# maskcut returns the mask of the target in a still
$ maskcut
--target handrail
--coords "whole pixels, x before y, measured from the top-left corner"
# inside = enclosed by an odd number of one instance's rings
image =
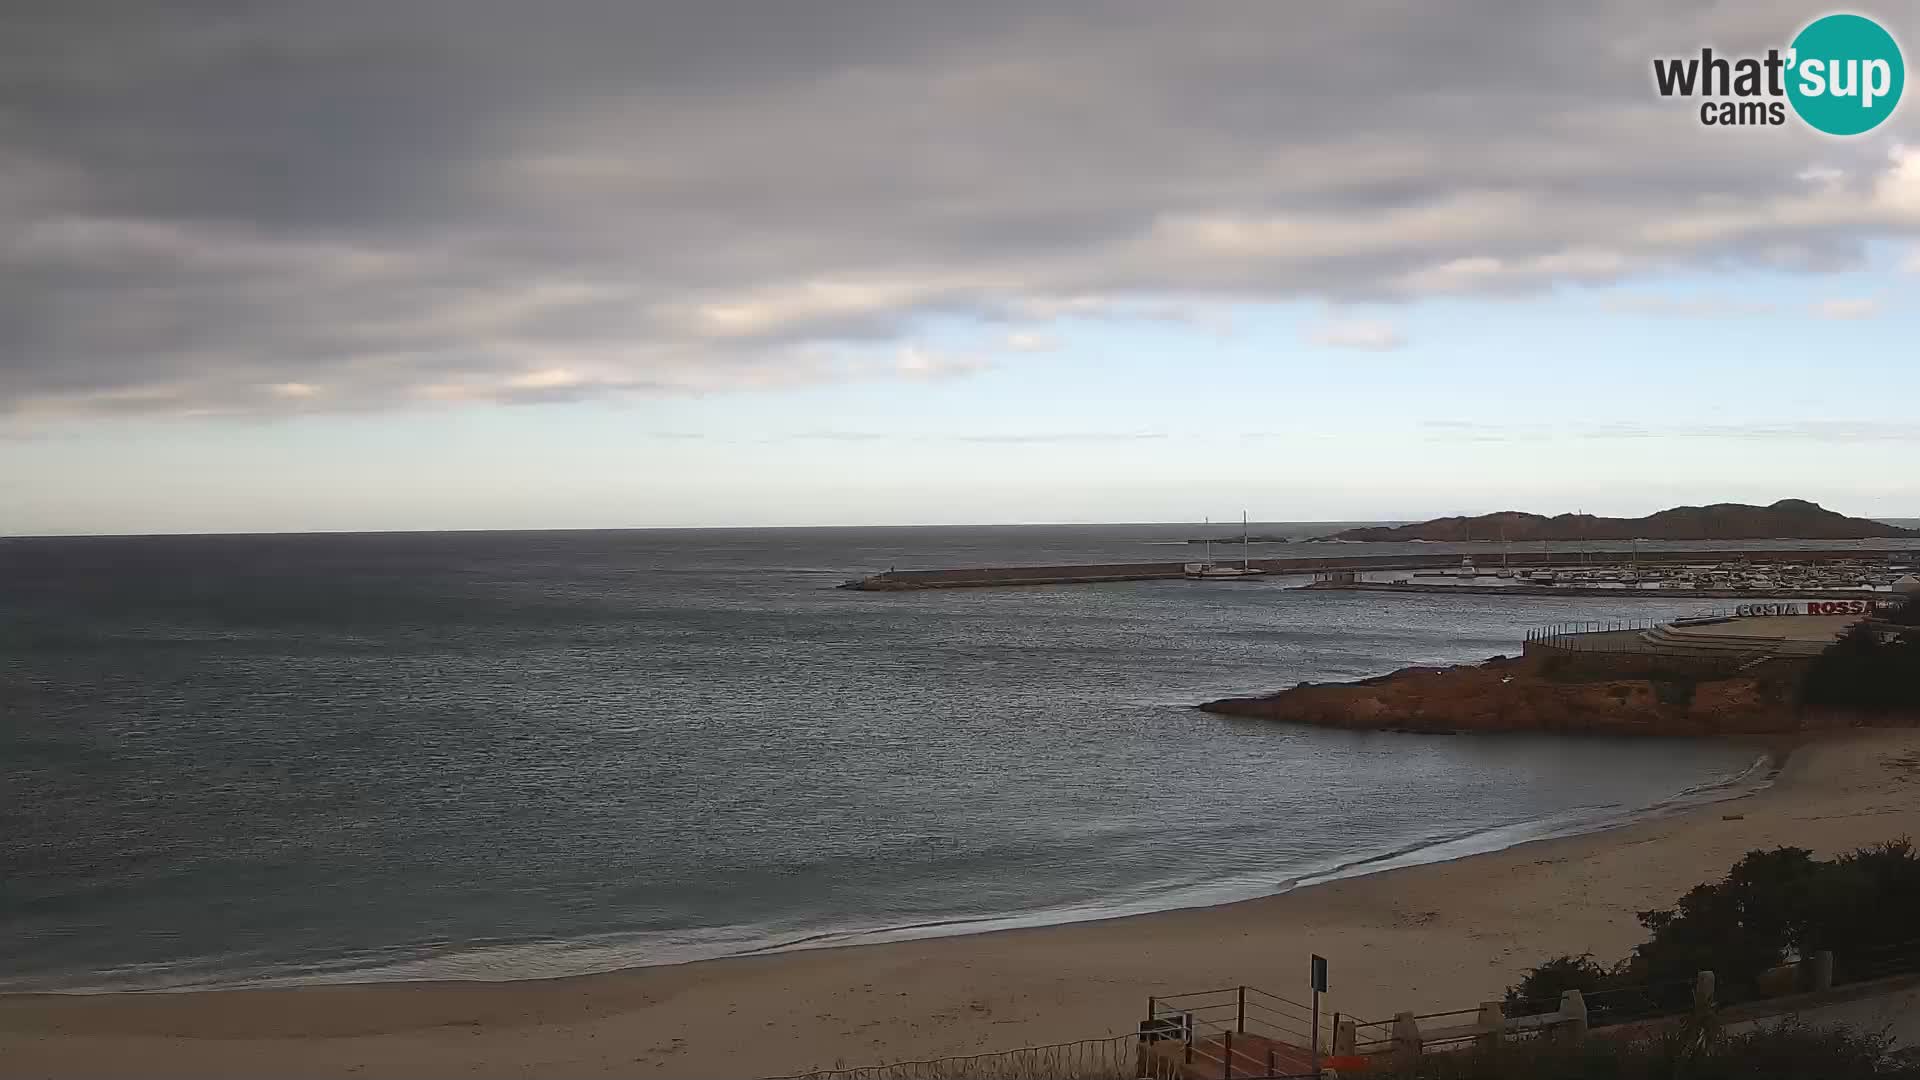
[[[1473,1008],[1423,1014],[1418,1014],[1413,1017],[1415,1021],[1454,1016],[1472,1015],[1477,1016],[1481,1010],[1477,1006]]]
[[[1269,1017],[1302,1024],[1312,1024],[1312,1014],[1294,1014],[1275,1009],[1270,1006],[1249,1001],[1248,1006],[1249,1010],[1256,1010],[1261,1014]]]
[[[1222,1075],[1230,1075],[1236,1066],[1246,1073],[1258,1068],[1263,1077],[1273,1075],[1269,1070],[1269,1060],[1263,1056],[1256,1056],[1241,1049],[1232,1047],[1229,1039],[1221,1038],[1214,1041],[1221,1049],[1221,1054],[1217,1055],[1204,1048],[1197,1040],[1188,1046],[1188,1050],[1192,1057],[1219,1067]]]
[[[1237,994],[1242,988],[1238,986],[1231,986],[1222,988],[1198,991],[1193,991],[1170,995],[1161,995],[1156,998],[1157,1001],[1165,1002],[1219,994]]]
[[[1249,986],[1245,988],[1249,993],[1304,1009],[1309,1007],[1307,1005],[1257,987]]]
[[[1196,1013],[1215,1012],[1223,1010],[1230,1012],[1237,1010],[1237,1003],[1232,1001],[1222,1003],[1195,1005],[1170,1005],[1163,1003],[1156,1003],[1156,1011],[1162,1013]]]
[[[1247,1001],[1248,1007],[1257,1007],[1271,1012],[1305,1016],[1311,1014],[1312,1008],[1288,1001],[1284,999],[1274,998],[1270,1000],[1263,1000],[1250,996]]]
[[[1021,1076],[1036,1072],[1035,1062],[1018,1062],[1023,1056],[1048,1058],[1047,1065],[1065,1065],[1083,1070],[1090,1064],[1132,1067],[1138,1035],[1128,1034],[1068,1042],[1020,1047],[1001,1051],[894,1062],[884,1064],[820,1069],[774,1078],[770,1080],[902,1080],[929,1075],[964,1075],[970,1065],[999,1059],[1009,1064],[1019,1063],[1024,1066]],[[1080,1071],[1049,1071],[1044,1075],[1082,1075]],[[1177,1069],[1167,1073],[1155,1072],[1155,1076],[1171,1078],[1178,1075]],[[1008,1075],[1003,1070],[994,1070],[993,1075]]]

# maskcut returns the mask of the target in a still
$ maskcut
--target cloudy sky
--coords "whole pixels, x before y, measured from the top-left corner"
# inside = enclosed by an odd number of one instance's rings
[[[1695,106],[1653,93],[1652,57],[1779,48],[1824,7],[1800,3],[1237,3],[806,0],[797,3],[447,0],[286,4],[11,2],[0,52],[0,533],[1046,521],[1379,518],[1504,509],[1641,513],[1679,502],[1810,497],[1851,513],[1920,517],[1920,107],[1910,100],[1872,134],[1837,140],[1801,127],[1703,128]],[[1920,38],[1911,3],[1859,5],[1909,46]]]

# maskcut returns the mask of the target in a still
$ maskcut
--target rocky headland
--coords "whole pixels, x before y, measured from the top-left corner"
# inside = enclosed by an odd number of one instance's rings
[[[1549,658],[1494,658],[1481,663],[1441,668],[1415,667],[1355,682],[1301,685],[1269,695],[1211,701],[1199,707],[1218,714],[1296,722],[1343,729],[1430,732],[1541,732],[1683,736],[1791,733],[1903,721],[1795,707],[1798,665],[1772,662],[1748,672],[1697,677],[1682,670],[1620,677],[1568,673]]]
[[[1488,541],[1669,540],[1846,539],[1920,537],[1920,530],[1903,528],[1878,521],[1845,516],[1805,500],[1785,499],[1766,506],[1733,503],[1676,507],[1639,518],[1617,518],[1580,514],[1543,515],[1512,511],[1469,517],[1445,517],[1415,524],[1350,529],[1321,539],[1350,541],[1403,542],[1418,540],[1442,542]]]

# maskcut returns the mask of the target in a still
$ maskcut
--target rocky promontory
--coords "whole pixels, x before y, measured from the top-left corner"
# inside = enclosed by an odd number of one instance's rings
[[[1442,733],[1467,732],[1544,732],[1686,736],[1787,733],[1846,722],[1833,718],[1810,719],[1794,710],[1792,676],[1779,671],[1697,679],[1686,677],[1567,679],[1537,659],[1497,657],[1479,664],[1439,668],[1409,668],[1357,682],[1301,685],[1266,696],[1217,700],[1199,707],[1211,712],[1357,730],[1390,730]]]

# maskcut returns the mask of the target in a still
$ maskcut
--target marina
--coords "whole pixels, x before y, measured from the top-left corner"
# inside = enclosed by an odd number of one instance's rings
[[[1240,567],[1213,561],[1211,538],[1205,541],[1206,548],[1204,561],[1184,564],[1182,570],[1184,577],[1195,580],[1247,580],[1265,575],[1268,571],[1253,567],[1251,559],[1251,541],[1243,511],[1242,559]]]
[[[1432,584],[1403,581],[1319,581],[1299,588],[1306,590],[1461,595],[1541,596],[1594,596],[1609,599],[1674,599],[1678,598],[1839,600],[1854,599],[1877,592],[1881,596],[1891,596],[1891,590],[1774,587],[1738,589],[1687,589],[1654,587],[1630,589],[1587,586]]]

